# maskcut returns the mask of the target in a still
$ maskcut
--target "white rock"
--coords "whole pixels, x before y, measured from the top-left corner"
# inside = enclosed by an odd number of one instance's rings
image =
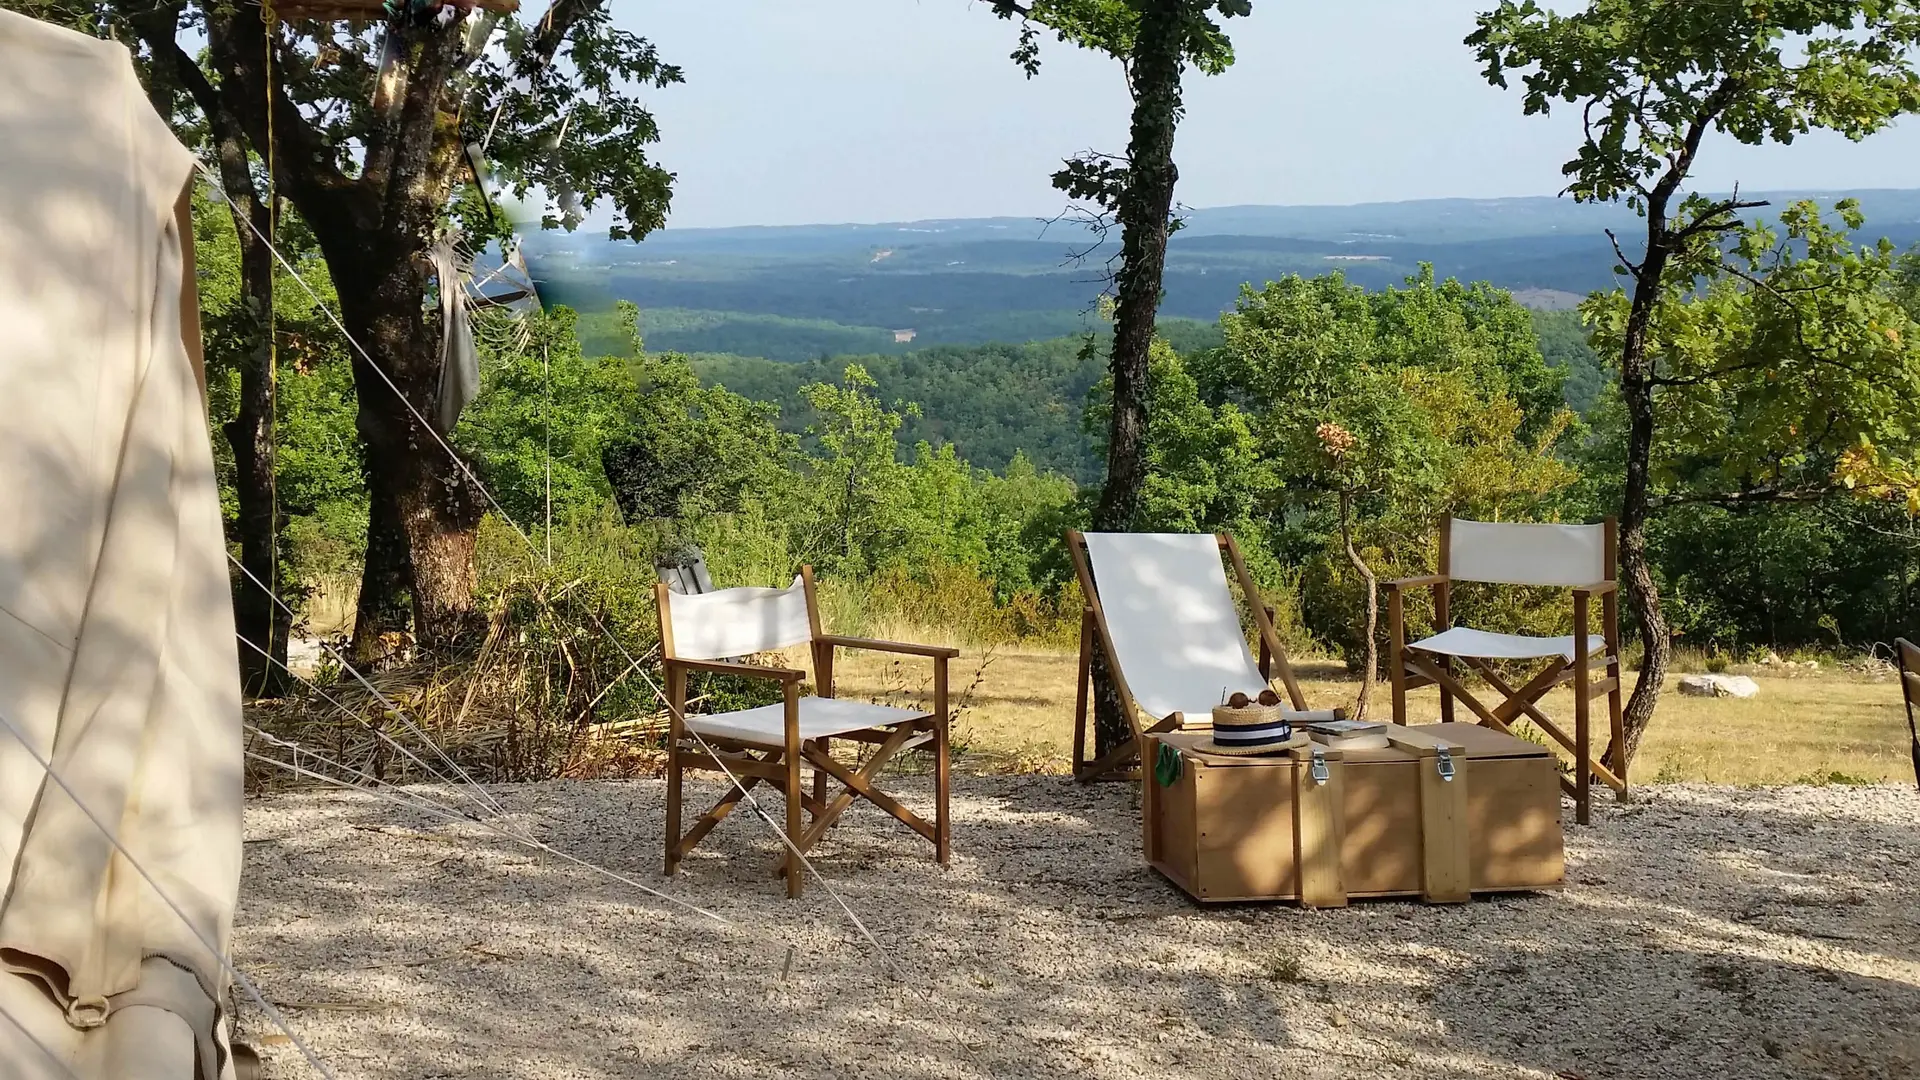
[[[1764,666],[1773,666],[1781,664],[1781,658],[1774,651],[1769,651],[1760,659],[1759,663]]]
[[[1710,674],[1684,676],[1679,680],[1678,689],[1683,695],[1699,697],[1716,697],[1751,698],[1759,693],[1759,685],[1747,676]]]

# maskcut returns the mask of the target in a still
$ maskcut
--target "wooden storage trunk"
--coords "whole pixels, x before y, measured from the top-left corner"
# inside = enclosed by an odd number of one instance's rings
[[[1176,749],[1182,758],[1179,777],[1163,788],[1151,768],[1147,771],[1143,814],[1148,862],[1200,901],[1295,900],[1311,906],[1342,906],[1349,897],[1420,896],[1432,902],[1464,902],[1473,893],[1555,888],[1564,882],[1564,859],[1556,762],[1546,748],[1476,725],[1444,724],[1395,729],[1390,749],[1326,752],[1320,781],[1308,750],[1275,757],[1230,757],[1195,750],[1206,732],[1151,735],[1145,760],[1153,764],[1162,742]],[[1443,777],[1442,757],[1452,765],[1453,780]]]

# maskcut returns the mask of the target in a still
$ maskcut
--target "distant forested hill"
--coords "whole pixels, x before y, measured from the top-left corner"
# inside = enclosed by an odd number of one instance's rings
[[[793,362],[846,352],[896,355],[931,345],[1038,341],[1095,329],[1095,307],[1110,249],[1073,223],[1001,218],[885,224],[666,230],[638,245],[575,234],[540,233],[526,238],[544,298],[590,314],[627,299],[644,309],[643,333],[650,348],[752,355]],[[1336,271],[1371,290],[1398,284],[1430,262],[1439,277],[1488,282],[1514,291],[1530,306],[1554,310],[1617,283],[1605,230],[1630,224],[1630,210],[1537,198],[1492,200],[1448,200],[1339,207],[1233,207],[1190,211],[1169,249],[1163,315],[1211,322],[1234,302],[1243,283],[1258,284],[1294,273],[1312,277]],[[1867,215],[1866,235],[1887,237],[1903,248],[1920,242],[1920,190],[1764,194],[1776,210],[1793,199],[1857,197]]]

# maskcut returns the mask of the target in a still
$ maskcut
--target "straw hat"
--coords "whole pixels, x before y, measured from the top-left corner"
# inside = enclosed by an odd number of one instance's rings
[[[1307,745],[1311,740],[1305,732],[1295,732],[1277,696],[1271,691],[1265,691],[1258,701],[1251,701],[1242,694],[1234,694],[1227,704],[1212,708],[1213,732],[1195,748],[1206,753],[1234,756],[1251,756],[1275,754]]]

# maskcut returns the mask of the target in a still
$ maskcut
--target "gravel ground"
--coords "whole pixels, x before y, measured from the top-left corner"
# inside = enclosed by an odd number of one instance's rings
[[[789,902],[773,873],[776,844],[744,813],[726,822],[670,881],[659,876],[663,785],[552,783],[494,789],[521,827],[564,849],[718,913],[732,925],[714,924],[582,870],[356,794],[279,795],[252,803],[236,957],[340,1079],[747,1077],[1044,1078],[1619,1077],[1920,1077],[1920,799],[1911,787],[1750,789],[1650,787],[1629,807],[1597,800],[1594,826],[1569,828],[1566,890],[1438,908],[1396,900],[1319,913],[1256,905],[1201,909],[1142,864],[1133,792],[1123,785],[1079,786],[1060,778],[960,777],[954,798],[954,866],[941,871],[925,844],[868,806],[849,812],[816,861],[906,975],[897,983],[821,888]],[[250,1008],[242,1027],[263,1050],[274,1080],[314,1075]],[[905,778],[907,802],[928,804],[925,781]]]

